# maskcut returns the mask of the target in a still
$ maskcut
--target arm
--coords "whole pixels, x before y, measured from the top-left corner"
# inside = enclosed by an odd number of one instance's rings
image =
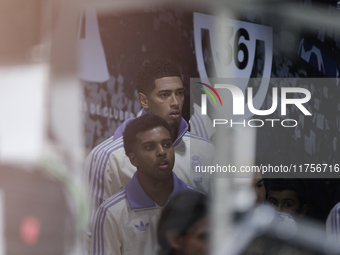
[[[118,255],[122,254],[123,242],[125,240],[125,236],[115,218],[106,208],[101,206],[98,210],[96,214],[93,226],[92,231],[91,247],[90,254],[95,255]]]
[[[112,156],[108,157],[108,152],[103,149],[105,148],[98,148],[98,145],[86,158],[83,176],[83,181],[87,189],[88,199],[89,220],[87,228],[84,234],[84,250],[85,254],[89,254],[93,253],[90,251],[92,234],[91,232],[93,223],[95,218],[95,214],[98,208],[102,202],[115,193],[115,191],[121,189],[122,185],[120,184],[120,180],[118,176],[118,166],[114,157]],[[110,164],[112,160],[113,164]]]
[[[97,149],[98,146],[90,153],[86,159],[84,173],[84,178],[88,188],[89,199],[91,208],[90,209],[90,214],[92,219],[100,204],[102,203],[111,196],[123,188],[124,185],[122,184],[120,176],[121,168],[121,160],[116,159],[121,156],[121,151],[117,150],[117,147],[121,146],[122,142],[118,140],[117,142],[113,142],[104,147],[104,145],[98,145],[102,148]]]
[[[93,212],[91,214],[92,216],[102,202],[123,188],[124,188],[126,183],[131,179],[135,169],[129,161],[124,151],[122,133],[124,132],[126,125],[134,119],[129,119],[117,128],[113,137],[111,137],[93,149],[86,159],[84,175],[86,181],[89,188],[90,199]]]

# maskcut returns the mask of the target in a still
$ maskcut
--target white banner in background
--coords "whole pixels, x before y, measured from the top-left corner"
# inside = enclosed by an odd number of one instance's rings
[[[87,8],[83,15],[80,22],[78,39],[79,51],[79,62],[78,60],[79,68],[79,77],[84,80],[92,82],[105,82],[109,80],[109,73],[106,60],[105,54],[100,35],[96,10],[93,8]]]
[[[198,13],[194,13],[194,34],[196,57],[200,78],[213,78],[208,76],[204,60],[204,52],[202,42],[202,30],[209,30],[209,40],[213,62],[217,77],[215,78],[246,78],[242,84],[238,84],[240,89],[245,93],[252,71],[255,60],[256,45],[258,40],[264,42],[263,70],[261,83],[257,93],[253,99],[253,104],[256,109],[260,109],[263,103],[267,93],[269,85],[269,80],[271,73],[273,51],[272,32],[272,28],[265,26],[251,23],[228,19],[224,19],[214,16]],[[218,47],[218,38],[222,38],[223,42],[223,54]],[[254,115],[245,106],[246,111],[244,117],[248,118]]]

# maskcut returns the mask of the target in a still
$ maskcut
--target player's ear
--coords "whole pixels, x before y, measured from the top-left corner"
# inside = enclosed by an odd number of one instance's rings
[[[144,93],[140,92],[138,94],[138,99],[142,107],[146,110],[148,110],[149,107],[148,102],[147,96]]]
[[[137,167],[138,165],[137,159],[134,153],[129,153],[129,155],[128,156],[130,161],[133,166]]]
[[[168,243],[172,249],[179,251],[182,249],[183,243],[183,236],[179,235],[177,232],[173,231],[167,231],[165,235]]]
[[[308,205],[306,204],[305,204],[301,207],[300,212],[300,216],[303,217],[306,213],[308,209]]]

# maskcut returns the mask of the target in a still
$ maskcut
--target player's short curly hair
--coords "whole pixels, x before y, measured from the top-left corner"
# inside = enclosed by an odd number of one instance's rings
[[[146,60],[137,74],[137,90],[142,93],[146,95],[150,94],[155,87],[155,80],[160,78],[167,77],[178,77],[182,79],[181,73],[179,68],[172,62],[168,60],[164,59],[157,59],[153,60]]]
[[[153,114],[146,114],[133,120],[129,123],[127,125],[124,132],[123,133],[123,138],[125,153],[128,157],[130,155],[129,154],[133,152],[133,149],[137,140],[137,135],[142,132],[161,126],[165,127],[169,132],[172,140],[172,136],[171,129],[168,123],[162,118]]]

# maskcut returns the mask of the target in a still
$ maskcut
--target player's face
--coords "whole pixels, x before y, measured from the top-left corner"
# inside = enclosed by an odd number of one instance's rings
[[[262,204],[264,203],[265,199],[265,195],[266,193],[265,188],[262,177],[254,177],[252,181],[252,186],[256,194],[256,202]]]
[[[205,217],[195,223],[187,232],[182,238],[180,247],[181,251],[180,255],[181,254],[186,255],[203,255],[208,254],[209,247],[208,242],[208,217]]]
[[[272,207],[277,211],[287,213],[293,216],[303,216],[305,213],[305,204],[304,206],[300,205],[297,192],[292,190],[286,190],[278,191],[270,190],[269,189],[267,199],[268,197],[267,204],[268,205]]]
[[[173,148],[170,134],[168,130],[162,126],[160,126],[137,134],[137,141],[133,153],[130,154],[130,159],[132,164],[137,167],[138,171],[138,178],[147,178],[148,180],[161,181],[172,176],[172,171],[174,163],[174,152]]]
[[[177,127],[180,122],[181,118],[182,109],[184,100],[184,89],[182,81],[179,77],[164,77],[155,80],[155,87],[150,94],[146,97],[147,101],[145,105],[141,103],[148,113],[152,113],[156,115],[161,117],[167,121],[171,127]]]

